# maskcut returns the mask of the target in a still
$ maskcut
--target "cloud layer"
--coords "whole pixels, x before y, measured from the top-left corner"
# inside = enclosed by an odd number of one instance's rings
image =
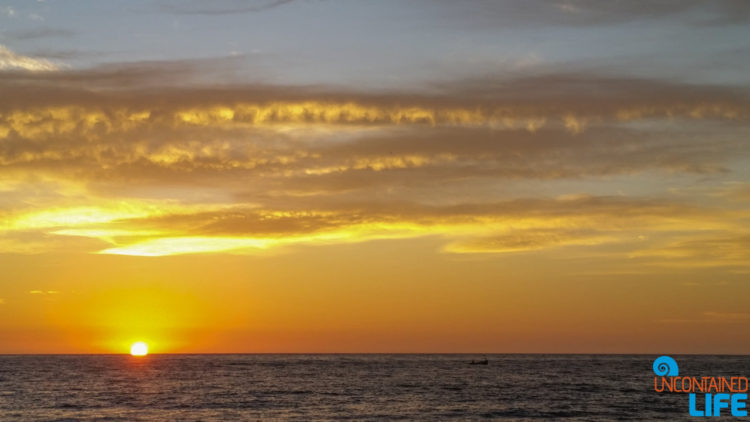
[[[58,70],[59,66],[48,60],[39,58],[35,58],[18,54],[3,45],[0,45],[0,71],[18,69],[16,70],[35,71],[49,71]]]
[[[5,249],[18,252],[53,249],[73,238],[95,238],[99,243],[77,244],[89,252],[146,255],[218,252],[256,252],[292,245],[422,236],[444,237],[444,251],[452,253],[500,253],[613,244],[627,245],[625,256],[664,261],[684,258],[701,245],[727,241],[744,251],[747,245],[730,240],[729,232],[744,231],[743,191],[724,195],[719,203],[706,199],[723,193],[716,185],[735,179],[738,163],[746,162],[750,98],[745,88],[685,85],[672,82],[595,75],[554,74],[511,79],[462,80],[409,92],[378,93],[322,86],[297,87],[268,85],[198,86],[186,84],[200,62],[149,63],[43,73],[8,71],[0,74],[0,87],[8,100],[0,104],[0,159],[2,174]],[[690,179],[707,181],[707,195],[677,195],[670,189]],[[707,263],[742,267],[743,253],[735,257],[702,256]],[[666,181],[643,188],[638,181],[656,174]]]

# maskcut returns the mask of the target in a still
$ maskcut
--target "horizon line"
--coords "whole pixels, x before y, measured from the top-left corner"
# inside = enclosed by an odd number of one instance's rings
[[[177,356],[200,355],[213,356],[220,355],[337,355],[450,355],[547,355],[590,356],[634,356],[657,355],[684,356],[750,356],[750,354],[734,353],[688,353],[638,352],[634,353],[618,352],[595,353],[587,352],[175,352],[173,353],[149,353],[145,356],[133,356],[129,353],[0,353],[0,357],[13,356],[127,356],[141,358],[152,356],[164,356],[173,355]]]

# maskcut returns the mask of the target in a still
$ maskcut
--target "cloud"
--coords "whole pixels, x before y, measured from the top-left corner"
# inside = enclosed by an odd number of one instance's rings
[[[208,4],[204,2],[187,2],[183,1],[177,2],[172,1],[161,4],[161,10],[165,12],[181,15],[221,15],[258,12],[265,11],[293,2],[295,0],[260,0],[248,1],[226,0],[218,0]]]
[[[725,232],[718,236],[713,232],[696,234],[680,238],[672,239],[659,245],[632,253],[631,257],[640,258],[645,262],[654,265],[672,267],[708,268],[715,267],[747,267],[750,262],[750,234],[739,229],[737,233]]]
[[[448,245],[446,250],[457,253],[498,253],[523,252],[563,246],[580,245],[592,246],[607,243],[621,241],[616,235],[600,231],[583,228],[579,229],[566,229],[544,228],[542,229],[531,229],[511,230],[502,234],[490,237],[478,237]]]
[[[744,202],[750,201],[750,183],[740,182],[734,182],[723,188],[717,193],[718,196],[723,197],[729,199],[733,201]]]
[[[434,196],[432,191],[463,184],[467,193],[480,184],[644,174],[650,170],[668,174],[718,175],[729,172],[730,161],[747,155],[745,144],[750,108],[747,91],[741,88],[683,85],[655,80],[640,80],[595,76],[550,75],[508,80],[461,80],[432,91],[373,93],[321,86],[232,85],[223,87],[194,87],[166,82],[193,78],[208,62],[183,61],[138,63],[48,73],[8,72],[0,76],[0,85],[7,101],[0,104],[0,160],[8,175],[32,172],[53,179],[87,184],[89,190],[122,194],[142,190],[177,189],[200,186],[210,195],[220,195],[239,202],[255,198],[275,207],[289,197],[384,195],[403,201],[402,195]]]
[[[0,7],[0,13],[6,16],[6,17],[13,18],[17,16],[17,12],[16,11],[13,7],[9,6],[2,6],[4,7]]]
[[[21,30],[7,31],[3,31],[2,34],[3,38],[18,41],[23,41],[40,39],[45,38],[66,38],[74,36],[76,33],[72,30],[61,28],[54,28],[44,27],[42,28],[38,28]]]
[[[663,204],[632,200],[626,201],[615,198],[586,198],[574,201],[564,200],[517,200],[494,203],[479,203],[448,206],[428,206],[416,203],[405,202],[385,203],[369,202],[312,207],[310,203],[301,209],[269,209],[234,207],[206,213],[192,213],[174,214],[151,218],[130,220],[129,224],[145,228],[159,227],[179,232],[190,232],[205,235],[291,236],[349,228],[356,226],[381,226],[402,224],[409,228],[447,225],[478,224],[495,222],[507,228],[511,221],[534,221],[539,224],[559,218],[573,219],[576,214],[590,218],[599,213],[606,215],[617,213],[623,218],[636,218],[641,215],[655,216],[661,214],[673,215],[676,211],[688,216],[693,212],[676,204]]]
[[[100,253],[151,256],[178,254],[234,251],[238,253],[259,251],[292,245],[358,242],[370,240],[433,236],[443,236],[450,242],[445,251],[459,253],[496,253],[519,252],[575,245],[591,246],[609,243],[640,243],[636,247],[643,248],[642,239],[637,238],[633,231],[683,232],[700,223],[703,227],[732,228],[732,223],[716,223],[721,217],[710,211],[681,204],[647,200],[600,197],[583,197],[575,199],[540,200],[530,199],[491,203],[464,204],[451,206],[427,206],[416,203],[364,203],[312,208],[310,204],[300,209],[266,209],[235,206],[208,212],[174,212],[155,216],[116,220],[107,225],[113,230],[90,230],[86,228],[51,231],[54,235],[93,237],[114,244]]]
[[[244,71],[257,69],[259,64],[246,62],[251,58],[258,59],[256,54],[198,59],[141,61],[118,63],[107,63],[84,69],[62,69],[58,72],[37,73],[23,72],[5,72],[0,79],[3,88],[34,88],[44,92],[44,97],[64,95],[59,100],[74,101],[87,98],[82,93],[105,90],[123,93],[128,90],[133,90],[142,95],[146,89],[156,89],[160,92],[190,85],[215,84],[216,79],[223,80],[231,80],[233,74],[241,71],[240,64],[244,66]],[[23,97],[19,91],[14,99],[20,105]]]
[[[743,154],[742,125],[750,116],[747,94],[740,89],[687,86],[640,80],[552,76],[487,83],[460,81],[433,94],[367,94],[322,87],[235,86],[223,88],[158,87],[160,81],[191,73],[194,64],[156,62],[82,71],[67,71],[50,74],[9,74],[0,81],[8,101],[0,106],[0,161],[9,169],[29,169],[97,180],[174,184],[221,178],[263,179],[268,187],[281,192],[341,191],[399,184],[413,185],[471,178],[520,179],[551,179],[630,173],[653,169],[701,174],[725,172],[727,158]],[[129,92],[116,91],[115,86],[129,87]],[[724,126],[717,131],[714,122]]]
[[[596,25],[614,24],[639,20],[670,20],[690,25],[701,24],[720,25],[744,23],[750,19],[750,8],[747,3],[741,0],[720,0],[712,2],[706,2],[698,0],[670,0],[655,2],[602,2],[595,0],[530,0],[518,3],[492,2],[475,0],[458,4],[448,1],[440,1],[439,13],[448,21],[474,27],[486,25],[520,26],[531,25],[589,26]]]
[[[28,292],[30,293],[28,294],[37,295],[56,295],[61,293],[59,291],[51,290],[32,290]]]
[[[6,100],[0,103],[0,206],[0,250],[16,253],[62,251],[155,256],[191,253],[263,253],[296,246],[424,237],[433,239],[438,250],[450,253],[501,254],[547,250],[613,248],[630,262],[657,267],[669,266],[677,257],[723,268],[745,268],[747,243],[720,240],[745,236],[745,217],[736,208],[737,194],[715,195],[716,189],[678,193],[670,186],[736,179],[736,165],[750,159],[747,147],[750,95],[745,87],[683,84],[653,79],[620,78],[601,74],[548,74],[509,79],[498,77],[465,79],[409,91],[373,92],[326,86],[280,86],[265,84],[200,85],[194,81],[207,69],[233,70],[232,59],[114,64],[89,69],[42,72],[1,71],[0,86]],[[728,254],[699,254],[706,243]]]
[[[15,53],[3,45],[0,45],[0,71],[11,70],[42,71],[49,71],[58,70],[60,67],[52,62],[44,59],[33,58]]]
[[[108,54],[100,51],[95,51],[75,49],[52,49],[41,48],[33,50],[32,55],[38,57],[43,57],[48,59],[69,61],[67,60],[75,60],[84,58],[101,57]]]

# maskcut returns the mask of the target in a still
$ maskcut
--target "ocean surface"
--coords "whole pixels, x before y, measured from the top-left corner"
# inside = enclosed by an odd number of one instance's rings
[[[0,355],[0,421],[244,421],[267,420],[536,420],[545,419],[579,421],[618,420],[689,420],[687,394],[654,393],[652,364],[656,355],[487,355],[488,365],[469,365],[470,360],[481,359],[486,355],[152,355],[141,358],[121,355]],[[750,356],[673,356],[679,364],[680,376],[750,376]]]

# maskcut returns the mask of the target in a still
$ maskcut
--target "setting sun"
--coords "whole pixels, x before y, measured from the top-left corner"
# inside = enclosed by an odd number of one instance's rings
[[[146,343],[142,342],[135,342],[137,343],[133,343],[130,349],[130,352],[132,356],[146,356],[148,353],[148,346]]]

